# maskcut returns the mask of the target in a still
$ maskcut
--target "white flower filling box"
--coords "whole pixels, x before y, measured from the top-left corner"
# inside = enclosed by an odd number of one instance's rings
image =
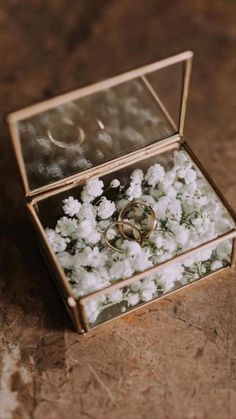
[[[83,333],[113,319],[126,314],[167,295],[223,270],[232,268],[235,263],[235,217],[232,210],[184,139],[183,131],[193,52],[188,51],[177,55],[13,113],[7,117],[14,148],[24,186],[27,209],[38,234],[39,242],[77,331]]]

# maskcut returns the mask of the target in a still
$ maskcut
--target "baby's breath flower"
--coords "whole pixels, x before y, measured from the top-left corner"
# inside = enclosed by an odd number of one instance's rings
[[[62,202],[64,203],[63,207],[64,212],[71,217],[75,216],[79,211],[81,206],[81,203],[76,199],[75,199],[71,196],[70,196]]]
[[[95,227],[90,220],[84,220],[78,224],[78,226],[77,231],[80,238],[85,240],[86,243],[95,244],[100,240],[101,236],[101,235],[95,228]]]
[[[109,200],[105,197],[102,197],[99,205],[97,211],[98,216],[103,219],[106,219],[112,216],[116,209],[115,203]]]
[[[142,251],[142,249],[139,243],[135,241],[131,241],[125,240],[122,247],[125,249],[128,255],[136,255],[141,253]]]
[[[218,260],[214,260],[216,261],[212,262],[210,267],[212,272],[213,271],[220,269],[221,267],[222,269],[223,264],[222,266],[222,261]]]
[[[99,308],[99,301],[96,299],[92,299],[87,302],[85,308],[86,306],[86,311],[88,314],[89,319],[90,323],[91,323],[95,322],[98,316],[100,311]]]
[[[124,260],[115,262],[112,266],[111,265],[110,272],[111,278],[115,279],[119,279],[133,276],[134,270],[130,263],[128,259],[126,259]]]
[[[149,252],[142,249],[141,250],[141,251],[132,256],[131,262],[132,268],[133,266],[133,271],[141,272],[151,267],[152,265],[152,263],[150,259],[150,255]]]
[[[77,227],[76,221],[73,219],[69,219],[69,218],[65,216],[58,220],[56,227],[56,232],[61,234],[64,237],[71,237],[71,236],[76,229]]]
[[[159,220],[160,219],[165,219],[167,215],[167,211],[170,203],[171,203],[171,199],[169,197],[165,196],[162,196],[155,205],[154,209],[155,209],[156,214]]]
[[[141,299],[144,301],[150,301],[153,297],[156,291],[156,285],[154,281],[147,278],[148,279],[144,279],[141,286]]]
[[[173,265],[165,268],[161,270],[160,277],[162,282],[164,286],[166,291],[168,291],[172,289],[177,281],[181,280],[184,269],[181,263],[177,263]]]
[[[183,151],[175,151],[174,154],[174,164],[176,168],[190,168],[192,164],[191,160],[187,154]]]
[[[140,197],[142,194],[142,189],[141,184],[137,183],[131,182],[129,187],[126,192],[126,193],[130,200],[137,198],[141,198]]]
[[[188,228],[187,228],[183,225],[181,225],[176,222],[171,222],[170,224],[170,228],[173,233],[174,233],[175,237],[177,243],[182,246],[186,245],[187,242],[189,238],[190,232]]]
[[[163,167],[159,164],[155,164],[149,168],[146,174],[145,179],[147,181],[148,185],[155,187],[157,184],[159,182],[163,180],[165,175],[165,171]]]
[[[102,181],[97,178],[93,179],[88,180],[85,186],[81,195],[83,202],[87,202],[88,203],[92,201],[95,198],[102,195],[103,191],[103,187],[104,185],[103,181]]]
[[[132,182],[136,184],[141,184],[143,180],[144,176],[144,174],[142,170],[141,169],[137,169],[133,171],[130,177],[131,181]]]
[[[229,240],[224,242],[223,242],[218,245],[216,252],[217,259],[221,261],[226,260],[224,261],[229,261],[230,259],[231,254],[232,246],[231,242]]]
[[[115,290],[109,297],[109,300],[115,303],[118,303],[122,301],[123,297],[122,291],[119,289]]]
[[[126,298],[127,301],[129,306],[133,306],[137,305],[140,300],[140,298],[139,293],[130,293]]]
[[[185,176],[185,180],[186,184],[188,184],[192,183],[196,180],[197,176],[197,174],[195,170],[190,168],[191,169],[188,169]]]
[[[81,266],[84,266],[98,268],[103,267],[107,259],[107,255],[103,252],[100,252],[97,246],[93,248],[92,248],[88,246],[83,249],[79,256]]]
[[[77,216],[78,216],[79,220],[89,220],[94,221],[96,216],[97,209],[92,204],[88,203],[83,203],[80,208],[79,212]]]
[[[64,251],[57,253],[57,257],[59,260],[59,261],[64,269],[72,269],[73,267],[73,258],[68,252]]]
[[[46,229],[45,231],[48,239],[55,253],[61,252],[65,250],[67,246],[67,243],[71,241],[70,240],[69,238],[60,237],[62,236],[55,231],[56,230],[50,229]]]
[[[120,181],[117,179],[113,179],[110,184],[111,188],[116,188],[120,186]]]

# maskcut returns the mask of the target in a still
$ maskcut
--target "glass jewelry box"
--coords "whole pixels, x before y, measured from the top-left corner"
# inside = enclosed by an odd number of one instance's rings
[[[193,52],[188,51],[93,85],[72,92],[8,115],[7,119],[25,191],[28,212],[38,234],[40,244],[77,331],[83,333],[117,317],[125,315],[155,300],[223,270],[232,268],[235,263],[235,217],[232,210],[184,139],[183,131]]]

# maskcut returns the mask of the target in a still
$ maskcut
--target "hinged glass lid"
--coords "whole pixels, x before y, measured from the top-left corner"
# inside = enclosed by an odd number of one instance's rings
[[[108,164],[115,159],[120,158],[156,143],[160,143],[177,135],[182,135],[191,64],[192,52],[186,52],[178,55],[138,69],[122,75],[70,93],[11,114],[7,117],[12,137],[25,188],[26,194],[31,195],[73,180],[78,173],[86,173],[94,167]]]

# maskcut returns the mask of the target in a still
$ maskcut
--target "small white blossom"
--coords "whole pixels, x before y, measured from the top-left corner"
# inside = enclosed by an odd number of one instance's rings
[[[159,182],[158,187],[161,191],[170,196],[170,189],[171,191],[175,190],[175,196],[177,192],[174,186],[172,186],[174,180],[176,176],[176,172],[172,170],[170,170],[170,171],[166,173],[162,181]]]
[[[137,198],[140,198],[142,194],[142,189],[141,184],[137,183],[131,182],[129,187],[126,192],[130,200]]]
[[[116,204],[117,210],[119,211],[129,203],[129,199],[125,198],[120,199],[117,203],[116,201]]]
[[[150,237],[149,239],[155,244],[157,248],[162,248],[160,247],[164,246],[165,240],[165,238],[164,238],[162,233],[158,232],[154,232]]]
[[[186,184],[188,184],[192,183],[196,180],[197,176],[197,174],[195,170],[193,169],[188,169],[185,176],[185,180]]]
[[[177,168],[190,168],[192,164],[191,160],[187,154],[183,151],[175,151],[174,154],[174,163]]]
[[[216,261],[212,262],[210,269],[211,267],[211,271],[214,271],[219,269],[222,268],[223,264],[222,265],[222,261],[218,260],[214,260]]]
[[[217,259],[219,259],[221,261],[226,260],[224,261],[229,261],[230,259],[232,248],[232,242],[231,242],[228,240],[219,244],[217,248],[216,253]]]
[[[100,204],[99,204],[97,212],[99,217],[103,219],[106,219],[112,216],[116,209],[115,203],[109,200],[105,197],[102,197],[101,200]]]
[[[198,200],[198,204],[202,207],[206,205],[207,205],[208,201],[208,200],[207,196],[201,196]]]
[[[189,229],[188,229],[183,225],[179,225],[175,224],[174,226],[172,223],[172,227],[171,227],[175,235],[176,240],[178,244],[182,246],[186,245],[187,242],[189,238],[190,233]]]
[[[96,299],[92,299],[88,301],[85,306],[86,313],[88,317],[90,323],[94,323],[96,320],[98,316],[100,311],[99,308],[99,303]]]
[[[187,173],[187,169],[181,168],[180,168],[177,173],[177,174],[180,179],[184,179]]]
[[[169,186],[166,192],[166,195],[171,198],[173,199],[176,198],[177,192],[174,187],[170,186],[170,188]]]
[[[112,278],[116,279],[120,279],[128,277],[131,277],[134,272],[134,270],[129,261],[128,260],[124,260],[122,261],[118,261],[113,264],[110,269],[110,274]]]
[[[225,233],[233,228],[233,225],[231,220],[227,218],[220,218],[218,221],[217,226],[219,236],[220,235]]]
[[[63,208],[64,212],[71,217],[75,216],[79,211],[81,206],[81,203],[76,199],[75,199],[71,196],[70,196],[62,202],[64,203]]]
[[[102,235],[98,232],[97,232],[95,228],[92,224],[90,220],[84,220],[78,224],[77,231],[80,238],[85,240],[88,243],[94,244],[98,242],[100,240],[101,236]]]
[[[173,198],[169,203],[167,208],[169,212],[166,214],[172,218],[173,218],[179,222],[180,222],[181,216],[182,216],[182,212],[181,201],[178,199]]]
[[[143,180],[144,176],[144,174],[142,170],[141,169],[137,169],[133,171],[130,177],[130,178],[132,182],[133,183],[137,184],[141,184]]]
[[[110,184],[111,188],[116,188],[120,186],[120,181],[117,179],[113,179],[111,183]]]
[[[136,255],[142,252],[142,249],[139,243],[135,241],[133,241],[125,240],[122,247],[126,250],[128,255]]]
[[[78,224],[78,233],[81,238],[85,240],[86,240],[89,234],[92,233],[93,229],[94,229],[90,220],[86,220],[86,219],[82,221]]]
[[[149,168],[146,174],[145,179],[149,185],[154,187],[156,186],[158,182],[162,181],[165,175],[165,171],[163,167],[159,164],[155,164]]]
[[[152,265],[152,263],[150,259],[150,254],[144,250],[142,248],[142,251],[137,254],[134,255],[136,256],[132,256],[131,263],[131,264],[133,267],[133,271],[141,272],[151,267]]]
[[[64,237],[71,236],[75,231],[77,227],[76,221],[73,219],[69,219],[69,218],[65,216],[58,220],[56,227],[56,232],[61,234]]]
[[[198,187],[196,182],[194,181],[192,182],[190,182],[183,187],[184,192],[185,191],[192,195],[196,192]],[[181,185],[183,186],[183,184]]]
[[[180,262],[175,264],[172,264],[172,265],[168,267],[163,269],[159,272],[161,281],[164,285],[167,292],[168,291],[173,288],[176,282],[181,280],[184,269]]]
[[[66,251],[62,251],[62,252],[57,253],[57,257],[59,261],[64,269],[72,269],[73,267],[73,257],[67,252]]]
[[[193,264],[194,266],[195,260],[194,255],[193,257],[189,257],[185,259],[184,258],[183,264],[184,262],[184,266],[188,267],[188,268],[192,266]]]
[[[81,193],[81,200],[85,203],[89,203],[93,201],[94,199],[94,197],[93,196],[88,194],[85,188]]]
[[[95,198],[102,195],[103,191],[103,187],[104,185],[103,181],[102,181],[97,178],[93,179],[91,179],[87,181],[85,186],[81,195],[81,199],[85,202],[89,203],[90,202]]]
[[[153,297],[156,291],[156,286],[154,281],[148,278],[142,281],[141,290],[141,299],[144,301],[150,301]]]
[[[79,220],[89,220],[94,221],[96,216],[97,210],[92,204],[87,203],[83,203],[80,208],[79,212],[77,216],[78,216]]]
[[[115,228],[109,228],[109,230],[107,232],[107,239],[110,241],[114,239],[118,233],[117,232]]]
[[[97,277],[96,273],[92,272],[89,272],[84,270],[84,274],[83,275],[80,279],[81,288],[85,290],[85,294],[86,293],[100,289],[103,285],[103,284],[99,282],[99,278]]]
[[[99,222],[98,220],[97,226],[99,230],[104,232],[109,226],[110,226],[111,222],[110,220],[100,220]]]
[[[195,255],[195,261],[198,262],[202,262],[206,261],[211,258],[212,252],[212,248],[208,248],[208,249],[203,250],[199,252],[196,254]]]
[[[119,289],[115,290],[112,294],[109,295],[109,300],[110,300],[115,303],[118,303],[122,301],[123,297],[122,291]]]
[[[55,253],[61,252],[65,250],[67,246],[67,243],[70,242],[70,239],[61,237],[62,236],[55,231],[56,230],[50,229],[46,229],[45,231],[48,239]]]
[[[97,232],[94,228],[94,230],[92,230],[89,236],[86,240],[88,244],[94,245],[98,243],[99,241],[100,243],[101,237],[101,233]]]
[[[169,197],[165,196],[164,196],[159,199],[159,200],[156,204],[154,208],[157,216],[160,219],[165,219],[167,214],[168,207],[171,202],[171,200]]]
[[[129,306],[134,306],[138,304],[140,299],[140,297],[138,293],[133,293],[135,294],[131,293],[133,294],[129,294],[126,298]]]
[[[183,188],[184,184],[183,183],[179,181],[175,181],[173,185],[177,192],[178,191],[179,191]]]
[[[87,246],[83,250],[78,256],[81,266],[85,266],[89,267],[100,268],[104,265],[107,259],[107,255],[103,252],[99,251],[98,247],[96,247],[92,248]]]

